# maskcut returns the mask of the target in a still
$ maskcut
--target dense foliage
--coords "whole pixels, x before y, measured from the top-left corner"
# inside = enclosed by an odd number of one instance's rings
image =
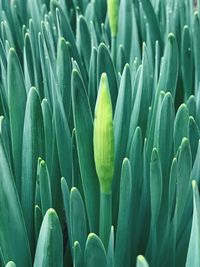
[[[12,0],[0,0],[0,174],[0,267],[62,267],[66,266],[83,267],[147,267],[200,266],[200,202],[199,198],[200,162],[200,1],[183,0]]]

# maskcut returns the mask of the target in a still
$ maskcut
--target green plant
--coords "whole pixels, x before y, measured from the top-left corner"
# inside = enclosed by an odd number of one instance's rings
[[[199,51],[200,37],[200,0],[195,6],[192,0],[92,0],[11,0],[0,0],[0,155],[0,266],[13,267],[52,267],[72,266],[76,267],[169,266],[200,267],[200,202],[199,198],[200,166],[200,55]]]

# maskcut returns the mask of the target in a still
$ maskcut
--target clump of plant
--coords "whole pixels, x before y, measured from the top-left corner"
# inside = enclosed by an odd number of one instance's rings
[[[200,2],[195,3],[190,0],[52,0],[11,0],[0,0],[0,169],[0,267],[62,267],[66,266],[83,267],[120,267],[177,266],[196,267],[200,266],[200,202],[199,198],[200,166],[200,56],[199,52],[200,34]]]

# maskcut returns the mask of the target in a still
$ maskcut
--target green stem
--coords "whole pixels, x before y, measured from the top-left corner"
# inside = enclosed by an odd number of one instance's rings
[[[105,247],[106,251],[107,251],[109,239],[111,229],[112,219],[112,195],[111,193],[107,193],[101,192],[100,195],[100,218],[99,231],[99,235]]]
[[[117,47],[116,36],[114,36],[113,38],[112,36],[111,45],[111,53],[114,66],[115,65],[116,65]]]

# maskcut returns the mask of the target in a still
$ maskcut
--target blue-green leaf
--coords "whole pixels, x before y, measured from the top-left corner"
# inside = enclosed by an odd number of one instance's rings
[[[13,261],[9,261],[6,265],[5,267],[16,267],[15,263]]]
[[[149,267],[149,266],[145,258],[141,255],[140,254],[137,258],[137,260],[136,267]]]
[[[7,262],[11,259],[15,261],[18,266],[31,266],[31,256],[30,251],[26,229],[23,216],[15,184],[13,175],[11,171],[10,164],[7,157],[5,152],[4,147],[2,140],[2,136],[0,136],[0,191],[0,218],[1,216],[0,225],[0,241],[1,253],[3,256],[5,262]]]
[[[99,207],[99,183],[96,172],[95,167],[93,152],[93,123],[92,116],[87,95],[84,87],[83,82],[78,72],[75,69],[72,74],[72,98],[74,121],[76,134],[78,153],[80,167],[81,177],[83,185],[84,193],[85,197],[87,214],[89,223],[90,231],[98,233]]]
[[[95,267],[93,266],[100,267],[107,267],[107,263],[106,254],[103,244],[97,235],[90,233],[87,239],[84,256],[84,266],[87,267]]]
[[[35,200],[34,202],[35,195],[37,164],[38,157],[44,158],[45,149],[43,120],[41,106],[39,96],[35,88],[31,88],[28,95],[26,106],[24,124],[23,138],[22,157],[22,176],[21,199],[21,203],[23,211],[30,243],[32,247],[34,243],[34,216]]]
[[[7,74],[8,90],[8,101],[11,133],[12,151],[13,155],[14,169],[14,173],[16,181],[17,188],[20,195],[21,185],[21,168],[22,146],[22,139],[23,131],[24,119],[26,100],[26,92],[23,75],[20,63],[15,50],[11,48],[9,51],[8,60],[8,70]]]
[[[117,226],[116,238],[115,251],[115,266],[119,267],[123,265],[128,266],[130,263],[129,247],[130,241],[129,237],[130,237],[131,228],[129,222],[130,222],[130,218],[131,210],[130,212],[132,193],[132,185],[131,168],[129,160],[127,158],[123,161],[121,177],[120,190],[119,208]]]
[[[200,264],[200,253],[199,255],[200,247],[200,201],[199,194],[198,185],[194,179],[192,183],[193,191],[193,212],[192,227],[191,232],[190,239],[187,256],[186,265],[185,264],[186,267],[199,266]]]
[[[47,210],[50,208],[52,208],[52,204],[51,189],[50,179],[48,169],[46,164],[45,161],[41,160],[40,162],[39,171],[39,182],[40,190],[41,204],[43,217],[45,215]]]
[[[87,236],[86,220],[85,209],[83,201],[81,196],[77,188],[73,187],[71,190],[70,195],[70,226],[72,241],[73,245],[75,241],[78,241],[82,250],[84,249]]]
[[[100,81],[100,80],[102,73],[106,73],[108,77],[108,79],[110,90],[111,98],[112,102],[113,110],[115,110],[116,100],[117,102],[118,88],[118,83],[115,69],[109,52],[107,47],[102,43],[101,43],[98,49],[97,66],[98,84]]]
[[[74,242],[73,253],[74,253],[73,260],[73,266],[76,267],[82,267],[83,265],[83,253],[80,245],[78,241],[76,241]]]
[[[193,88],[193,51],[192,42],[190,32],[188,26],[185,26],[183,30],[182,36],[181,49],[181,67],[182,75],[184,90],[184,99],[187,100],[193,92],[192,88]]]
[[[184,104],[182,104],[179,108],[176,114],[176,116],[174,124],[174,153],[176,153],[178,149],[178,148],[181,144],[181,142],[184,137],[188,137],[188,131],[189,117],[189,113],[186,105]]]
[[[63,241],[62,232],[60,224],[59,219],[56,213],[53,209],[49,209],[46,213],[42,223],[36,249],[34,264],[33,266],[36,267],[46,266],[53,267],[57,266],[58,267],[63,267]]]

